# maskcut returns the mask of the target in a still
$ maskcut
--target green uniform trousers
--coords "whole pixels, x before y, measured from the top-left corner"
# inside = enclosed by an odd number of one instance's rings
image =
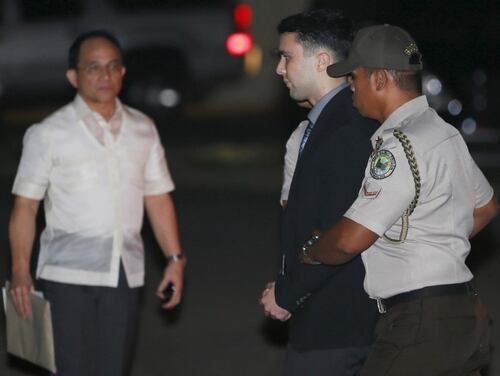
[[[376,330],[376,340],[373,348],[359,376],[472,376],[480,375],[480,370],[488,364],[490,356],[489,331],[490,322],[485,308],[476,295],[426,297],[409,302],[395,305],[380,317]]]

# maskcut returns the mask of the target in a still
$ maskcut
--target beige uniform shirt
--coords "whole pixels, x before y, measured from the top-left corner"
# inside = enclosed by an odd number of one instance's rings
[[[360,224],[381,236],[385,233],[392,238],[398,238],[401,230],[401,216],[415,196],[414,180],[401,142],[392,134],[397,127],[410,139],[416,158],[421,180],[421,192],[419,201],[409,220],[409,229],[406,241],[401,244],[393,244],[381,237],[362,255],[366,270],[365,289],[371,297],[387,298],[400,293],[434,285],[459,283],[471,280],[472,274],[465,264],[465,260],[470,250],[469,236],[473,228],[473,210],[489,202],[493,195],[493,189],[473,160],[462,137],[456,129],[442,120],[429,106],[425,97],[420,96],[404,104],[391,114],[372,137],[374,148],[378,138],[382,139],[378,152],[374,153],[369,161],[359,196],[344,216]]]

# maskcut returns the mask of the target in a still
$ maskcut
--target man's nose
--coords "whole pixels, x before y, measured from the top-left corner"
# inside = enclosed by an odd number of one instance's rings
[[[276,67],[276,73],[279,75],[284,75],[286,70],[285,69],[284,59],[281,57]]]
[[[106,66],[103,66],[101,72],[100,71],[100,76],[104,78],[109,79],[111,75],[111,71],[110,67]]]

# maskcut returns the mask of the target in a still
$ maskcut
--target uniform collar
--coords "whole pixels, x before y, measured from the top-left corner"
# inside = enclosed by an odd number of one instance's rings
[[[425,95],[421,95],[405,103],[392,112],[389,116],[374,133],[371,138],[372,145],[375,146],[376,140],[384,134],[388,133],[392,133],[393,129],[398,127],[408,118],[415,114],[420,113],[428,109],[429,105],[427,99]]]

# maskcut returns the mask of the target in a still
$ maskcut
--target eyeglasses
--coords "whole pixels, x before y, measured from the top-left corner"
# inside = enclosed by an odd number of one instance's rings
[[[96,63],[93,63],[89,65],[81,67],[77,67],[77,69],[82,71],[89,76],[95,77],[100,76],[105,73],[110,75],[120,73],[122,70],[123,66],[122,62],[118,61],[114,61],[105,65],[101,65]]]

